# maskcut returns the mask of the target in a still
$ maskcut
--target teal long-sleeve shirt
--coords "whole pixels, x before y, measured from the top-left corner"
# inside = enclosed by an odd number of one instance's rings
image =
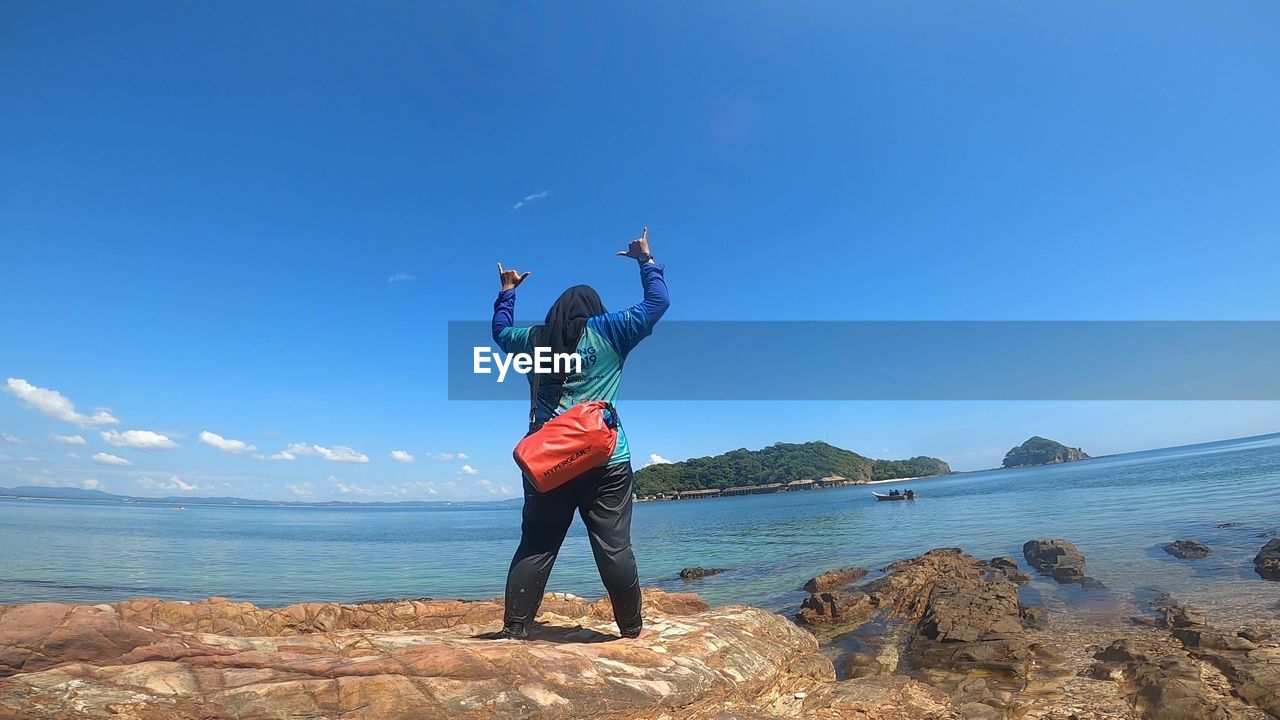
[[[576,349],[582,360],[581,372],[570,374],[562,387],[540,383],[534,411],[535,423],[539,425],[582,401],[604,400],[615,405],[626,357],[652,330],[668,308],[670,302],[662,265],[650,261],[639,264],[644,295],[642,301],[626,309],[589,317]],[[515,289],[501,291],[494,305],[492,336],[499,348],[506,353],[533,353],[532,327],[514,327]],[[631,457],[625,432],[620,422],[617,446],[607,465],[629,462]]]

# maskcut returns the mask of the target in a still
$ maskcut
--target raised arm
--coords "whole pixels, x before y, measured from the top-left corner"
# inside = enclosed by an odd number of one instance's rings
[[[643,293],[642,301],[624,310],[607,313],[592,319],[593,326],[609,339],[610,343],[625,357],[639,342],[652,333],[653,328],[669,307],[670,301],[664,275],[664,266],[657,264],[650,252],[646,227],[640,238],[631,242],[627,250],[619,252],[619,256],[634,258],[639,264]]]
[[[529,351],[529,328],[514,328],[515,289],[531,274],[527,272],[522,274],[514,270],[504,270],[500,262],[498,268],[502,288],[495,302],[491,328],[493,340],[506,353]]]

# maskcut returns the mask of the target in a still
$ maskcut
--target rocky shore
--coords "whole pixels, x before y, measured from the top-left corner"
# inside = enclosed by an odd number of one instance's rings
[[[146,720],[278,719],[595,718],[654,720],[825,720],[1150,718],[1154,720],[1262,720],[1280,717],[1280,620],[1264,617],[1248,627],[1221,627],[1203,612],[1159,595],[1130,620],[1101,625],[1030,602],[1035,571],[1048,579],[1099,589],[1084,572],[1085,554],[1066,540],[1033,540],[1024,547],[1025,565],[1012,557],[977,559],[956,548],[941,548],[872,572],[857,566],[840,567],[812,579],[796,620],[745,605],[710,608],[694,594],[645,591],[646,634],[634,641],[617,638],[607,600],[594,602],[568,595],[549,594],[530,642],[487,639],[500,625],[501,601],[395,600],[346,605],[315,602],[271,609],[217,598],[191,603],[143,599],[103,605],[37,604],[0,606],[0,719],[108,718]],[[1259,576],[1272,566],[1269,552],[1260,554]]]

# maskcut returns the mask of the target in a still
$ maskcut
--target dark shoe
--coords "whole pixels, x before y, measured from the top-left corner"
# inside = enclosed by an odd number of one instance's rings
[[[622,630],[620,631],[623,638],[628,639],[634,639],[639,637],[642,631],[642,626],[634,629],[628,630]]]
[[[474,636],[476,639],[493,640],[503,640],[508,639],[523,640],[527,640],[529,636],[527,629],[522,623],[510,623],[505,625],[503,630],[485,633]]]
[[[522,623],[511,622],[504,624],[504,627],[500,634],[504,639],[527,640],[529,637],[528,628]]]

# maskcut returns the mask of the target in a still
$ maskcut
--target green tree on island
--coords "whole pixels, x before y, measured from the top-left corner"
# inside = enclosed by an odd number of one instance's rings
[[[854,482],[944,474],[951,472],[948,464],[940,459],[922,456],[901,460],[874,460],[824,442],[810,442],[802,444],[778,443],[760,450],[737,449],[720,455],[690,459],[682,462],[647,466],[636,473],[636,491],[642,495],[717,488],[747,487],[775,483],[783,483],[805,478],[816,479],[834,475],[842,476]]]
[[[1069,462],[1090,458],[1081,448],[1072,448],[1055,441],[1038,436],[1033,436],[1022,444],[1009,450],[1004,459],[1002,465],[1006,468],[1030,466]]]

